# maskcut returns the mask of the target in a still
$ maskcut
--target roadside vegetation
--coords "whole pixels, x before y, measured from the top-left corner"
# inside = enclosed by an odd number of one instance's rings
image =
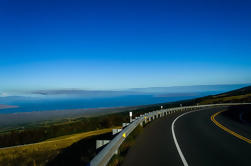
[[[88,164],[91,160],[103,147],[101,147],[98,149],[96,149],[96,140],[110,140],[114,138],[114,137],[111,132],[110,133],[106,133],[92,136],[88,137],[77,142],[61,150],[59,154],[53,159],[49,161],[46,165],[47,166],[67,166],[71,165],[76,166],[87,166]]]
[[[35,127],[22,130],[16,130],[0,134],[0,147],[4,147],[34,143],[39,142],[53,138],[61,136],[74,134],[84,132],[91,131],[119,126],[120,126],[122,122],[127,122],[129,118],[122,113],[120,114],[115,114],[98,117],[88,118],[82,118],[71,120],[65,122],[57,123],[46,126]]]
[[[102,134],[111,132],[113,128],[108,128],[110,129],[105,129],[82,133],[69,135],[61,137],[59,137],[33,144],[27,145],[8,148],[0,149],[0,165],[3,166],[36,166],[43,166],[45,165],[51,160],[60,153],[61,150],[67,147],[72,145],[72,144],[81,140],[88,137]]]
[[[185,105],[208,104],[212,104],[229,103],[251,103],[251,86],[247,86],[249,87],[246,87],[232,91],[216,95],[213,95],[200,98],[184,101],[180,102]]]

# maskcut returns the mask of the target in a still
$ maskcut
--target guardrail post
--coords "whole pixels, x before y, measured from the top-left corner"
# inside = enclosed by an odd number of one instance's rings
[[[97,149],[109,143],[111,141],[109,140],[96,140],[96,149]]]
[[[147,124],[147,118],[148,117],[144,116],[144,124]]]
[[[112,135],[114,135],[120,132],[122,129],[112,129]]]
[[[129,112],[130,122],[131,124],[132,120],[132,112]]]
[[[123,128],[129,125],[129,123],[122,123],[122,126]]]

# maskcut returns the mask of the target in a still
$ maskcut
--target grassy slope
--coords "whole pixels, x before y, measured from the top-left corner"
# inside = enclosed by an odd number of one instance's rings
[[[50,160],[56,156],[60,151],[61,149],[65,148],[82,139],[92,136],[106,133],[111,132],[111,128],[107,129],[105,129],[82,133],[69,135],[61,137],[59,137],[51,139],[38,143],[27,145],[9,148],[0,149],[0,165],[10,166],[17,165],[21,166],[36,165],[44,165]]]
[[[246,87],[228,92],[216,95],[208,96],[200,98],[190,100],[179,102],[176,103],[181,103],[185,105],[205,104],[209,104],[226,103],[251,103],[251,86],[247,86],[249,87]]]
[[[40,142],[46,140],[61,136],[69,135],[84,132],[91,131],[108,128],[121,125],[123,121],[124,122],[128,121],[128,113],[122,113],[118,114],[114,114],[97,117],[89,118],[81,118],[70,121],[72,122],[66,121],[62,123],[54,123],[44,126],[38,126],[36,127],[18,130],[2,133],[0,135],[0,147],[5,147],[19,145],[34,143]]]

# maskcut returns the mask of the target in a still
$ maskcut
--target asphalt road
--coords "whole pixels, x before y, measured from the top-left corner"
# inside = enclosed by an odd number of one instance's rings
[[[192,166],[221,166],[225,165],[232,166],[251,166],[251,144],[248,143],[226,132],[212,122],[210,118],[214,113],[224,110],[224,106],[219,108],[207,109],[189,113],[182,116],[177,119],[174,124],[174,134],[177,140],[178,145],[186,161],[185,164],[182,160],[180,154],[178,153],[177,146],[174,141],[171,127],[174,120],[180,115],[184,113],[176,113],[154,121],[146,126],[142,134],[136,139],[136,143],[129,151],[122,166],[163,166],[167,165],[174,166],[181,166],[186,164]],[[219,114],[215,119],[222,123],[220,115]],[[238,128],[232,127],[236,125],[232,125],[230,128],[238,132]],[[229,121],[226,126],[231,125]],[[251,138],[250,134],[249,138]]]

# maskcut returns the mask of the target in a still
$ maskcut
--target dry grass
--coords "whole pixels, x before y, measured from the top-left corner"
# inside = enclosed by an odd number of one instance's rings
[[[222,102],[222,103],[226,102],[230,102],[234,100],[240,100],[240,101],[249,97],[251,97],[251,94],[245,94],[247,95],[243,95],[233,96],[223,97],[211,99],[205,100],[200,103],[200,104],[204,104],[217,103]]]
[[[112,127],[108,129],[104,129],[95,131],[87,132],[76,134],[59,137],[51,139],[38,143],[26,145],[0,149],[0,166],[12,166],[16,165],[21,166],[30,166],[28,165],[35,166],[44,166],[47,162],[53,158],[59,153],[61,149],[65,148],[82,139],[91,136],[107,133],[112,131]]]

